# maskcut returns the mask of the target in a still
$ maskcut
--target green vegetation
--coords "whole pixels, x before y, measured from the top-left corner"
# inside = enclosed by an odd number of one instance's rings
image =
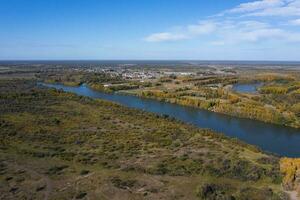
[[[299,158],[295,159],[287,158],[282,158],[280,161],[280,169],[283,174],[284,174],[283,183],[284,184],[282,184],[285,189],[291,191],[296,191],[298,194],[299,197],[300,193],[300,178],[299,180],[300,172],[300,160]]]
[[[137,199],[250,199],[288,199],[282,191],[279,158],[262,152],[255,147],[213,132],[206,129],[201,129],[176,121],[165,116],[161,116],[123,107],[119,105],[105,101],[92,99],[38,86],[32,80],[0,80],[0,199]],[[216,106],[211,102],[210,107]]]

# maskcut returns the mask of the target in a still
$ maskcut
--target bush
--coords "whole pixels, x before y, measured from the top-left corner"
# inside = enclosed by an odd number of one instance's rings
[[[47,174],[52,175],[57,175],[61,174],[64,169],[68,168],[68,166],[66,165],[62,165],[60,166],[54,166],[50,168],[49,169],[47,173]]]
[[[81,170],[80,175],[86,175],[91,171],[88,170]]]
[[[134,187],[134,185],[135,185],[137,181],[135,180],[122,180],[118,177],[114,177],[112,178],[111,179],[111,183],[116,187],[122,189],[126,189]]]
[[[235,198],[231,195],[229,191],[231,188],[228,187],[230,186],[211,183],[206,183],[198,187],[197,194],[197,196],[201,198],[201,199],[210,200],[234,200]]]
[[[76,199],[80,199],[84,198],[87,194],[86,192],[81,192],[76,195]]]

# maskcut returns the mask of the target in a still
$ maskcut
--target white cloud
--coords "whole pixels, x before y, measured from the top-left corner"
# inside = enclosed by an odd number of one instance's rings
[[[218,46],[222,46],[226,44],[225,41],[214,41],[210,43],[212,44],[210,45]]]
[[[231,9],[225,11],[220,14],[213,17],[208,20],[203,20],[195,24],[191,24],[181,28],[180,30],[167,32],[156,33],[152,34],[145,38],[146,41],[153,42],[174,41],[192,39],[202,39],[202,41],[212,45],[218,45],[235,44],[245,42],[252,42],[250,43],[269,41],[277,42],[281,41],[288,42],[300,42],[300,30],[291,26],[300,25],[300,0],[257,0],[250,2],[241,4]],[[204,40],[203,36],[206,36]]]
[[[156,42],[171,41],[175,41],[184,39],[188,39],[187,38],[185,35],[181,34],[172,33],[168,32],[164,32],[160,33],[156,33],[152,34],[145,38],[146,41],[151,42]]]
[[[200,35],[207,34],[211,33],[215,31],[217,27],[216,28],[216,23],[207,21],[204,21],[194,25],[189,25],[187,28],[187,32],[188,30],[189,34]]]
[[[183,27],[180,33],[176,32],[167,32],[155,33],[150,35],[145,38],[146,41],[151,42],[156,42],[175,41],[187,39],[190,39],[200,35],[203,35],[212,33],[216,29],[216,25],[214,22],[206,21],[200,21],[198,24],[190,25]]]
[[[290,19],[289,24],[296,26],[300,26],[300,19],[293,19],[295,20],[291,20]]]
[[[259,10],[264,9],[266,9],[274,7],[282,6],[284,5],[284,1],[282,0],[259,0],[261,1],[256,1],[247,3],[243,3],[236,7],[228,11],[229,12],[233,13],[237,13],[250,12]]]
[[[224,13],[239,14],[244,14],[244,16],[261,16],[259,17],[268,16],[300,16],[300,0],[260,0],[258,1],[257,1],[246,3],[241,4],[234,8],[224,12]]]
[[[279,28],[274,27],[267,23],[260,22],[256,21],[238,21],[240,22],[232,21],[227,22],[219,23],[218,29],[214,35],[218,38],[217,42],[211,43],[215,45],[218,44],[226,45],[224,44],[234,44],[246,42],[255,43],[255,42],[274,41],[298,42],[300,42],[300,33],[286,30]]]
[[[234,23],[237,24],[235,25],[241,27],[245,30],[252,30],[263,29],[268,28],[271,26],[267,23],[258,21],[249,20],[245,20],[247,21],[242,21]]]
[[[268,16],[300,16],[300,7],[285,6],[287,7],[272,8],[266,9],[262,11],[251,13],[247,14],[247,16],[261,16],[259,17]]]
[[[255,42],[259,40],[266,39],[282,39],[286,38],[287,34],[283,30],[279,29],[274,29],[270,28],[268,29],[259,29],[247,32],[241,32],[240,36],[240,40],[250,41],[251,42]]]

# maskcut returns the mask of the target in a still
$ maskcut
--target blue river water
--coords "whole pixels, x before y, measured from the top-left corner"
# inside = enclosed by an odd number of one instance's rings
[[[264,84],[262,83],[251,83],[247,84],[237,84],[233,85],[233,88],[232,89],[237,92],[244,93],[256,93],[259,87],[260,87]]]
[[[300,129],[291,128],[264,122],[248,119],[239,118],[195,108],[168,103],[150,99],[146,99],[134,96],[117,93],[105,93],[92,90],[84,84],[76,87],[72,87],[59,84],[46,84],[42,83],[43,86],[59,89],[79,95],[102,99],[115,102],[125,106],[159,114],[165,114],[187,123],[203,128],[208,128],[231,137],[237,138],[247,143],[255,145],[265,151],[277,154],[281,156],[294,157],[300,157]]]

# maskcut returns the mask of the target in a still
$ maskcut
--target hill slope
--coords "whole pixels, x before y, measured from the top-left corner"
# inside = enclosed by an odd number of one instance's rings
[[[37,87],[33,81],[0,81],[0,199],[42,199],[100,199],[240,199],[286,199],[280,188],[281,177],[278,158],[263,153],[254,147],[205,129],[200,129],[187,125],[164,116],[159,116],[128,108],[109,102],[81,97],[64,92]]]

